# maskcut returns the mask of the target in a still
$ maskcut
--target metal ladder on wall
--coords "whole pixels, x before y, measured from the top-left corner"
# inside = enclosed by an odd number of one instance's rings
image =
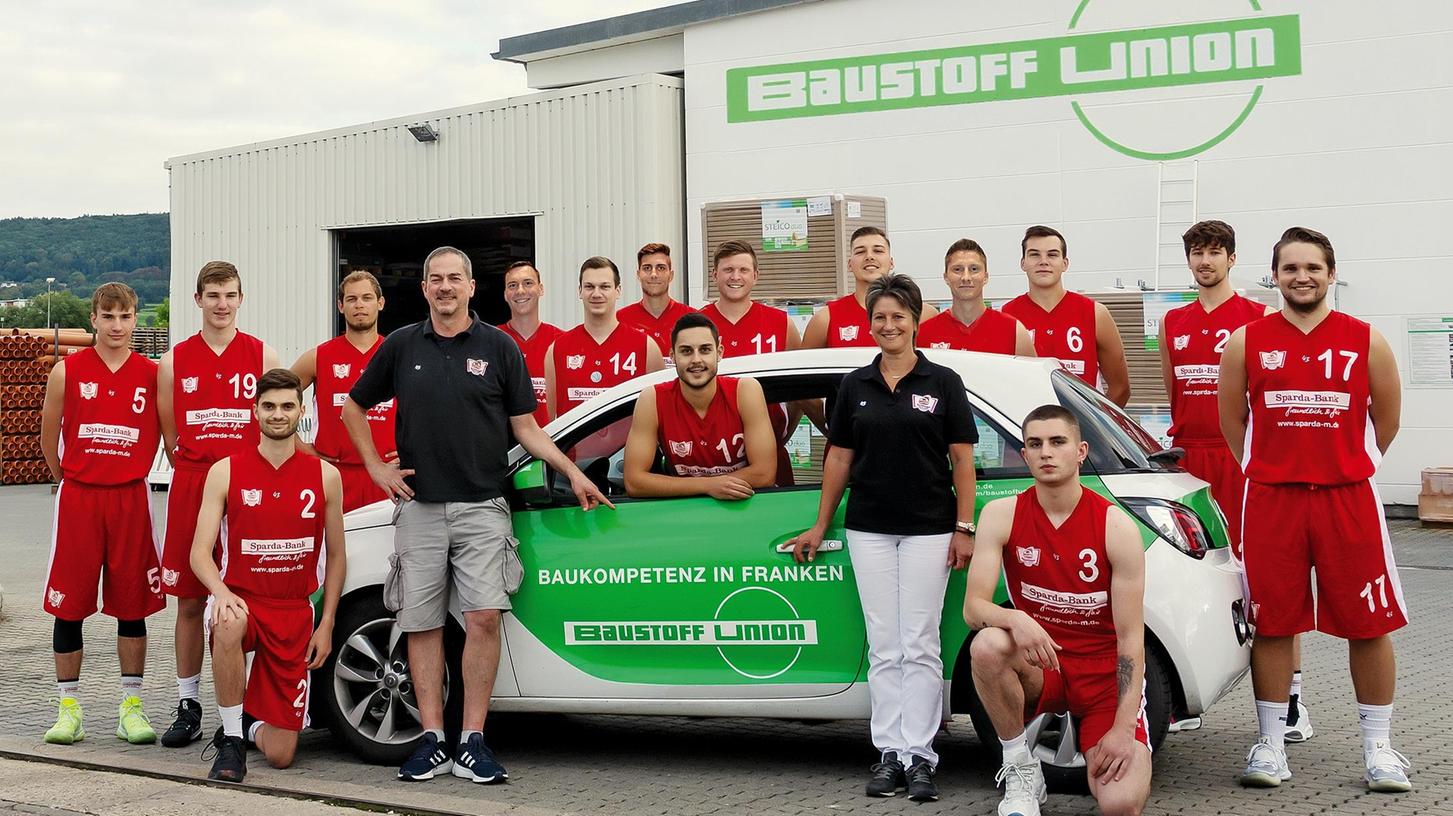
[[[1165,281],[1180,280],[1185,276],[1176,277],[1177,271],[1184,272],[1186,259],[1181,237],[1188,228],[1198,221],[1198,160],[1174,162],[1161,162],[1158,166],[1157,245],[1156,268],[1153,286],[1154,290],[1185,288],[1177,285],[1165,285]],[[1168,274],[1162,279],[1162,270]]]

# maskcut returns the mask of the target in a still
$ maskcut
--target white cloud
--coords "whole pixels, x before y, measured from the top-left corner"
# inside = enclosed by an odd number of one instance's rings
[[[162,211],[168,207],[167,176],[161,164],[168,157],[504,97],[526,91],[523,67],[490,59],[500,38],[663,5],[658,0],[556,0],[540,4],[419,0],[404,4],[385,0],[318,0],[308,3],[218,1],[169,4],[131,0],[102,4],[68,1],[10,6],[0,35],[0,107],[7,117],[0,131],[0,216],[71,216],[87,213]]]

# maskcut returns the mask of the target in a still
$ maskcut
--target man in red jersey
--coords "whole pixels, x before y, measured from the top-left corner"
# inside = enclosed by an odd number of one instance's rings
[[[716,326],[704,314],[683,315],[673,330],[672,349],[677,379],[643,390],[636,404],[625,451],[624,474],[628,495],[639,497],[706,495],[727,501],[749,498],[756,488],[770,486],[775,482],[776,444],[760,384],[751,378],[717,377],[721,351],[720,338]],[[652,472],[658,450],[666,457],[667,474]]]
[[[1245,484],[1240,462],[1233,457],[1221,432],[1217,396],[1221,355],[1235,330],[1276,310],[1236,294],[1228,274],[1236,260],[1235,231],[1225,222],[1211,220],[1193,225],[1183,236],[1186,256],[1198,290],[1197,301],[1167,312],[1160,325],[1159,344],[1163,380],[1171,402],[1171,444],[1186,451],[1181,463],[1188,472],[1209,482],[1213,497],[1223,511],[1233,556],[1241,561],[1240,506]],[[1315,733],[1308,712],[1301,698],[1300,639],[1295,639],[1295,663],[1285,742],[1304,742]]]
[[[279,365],[277,353],[259,339],[237,330],[236,318],[243,301],[240,273],[229,261],[211,261],[199,271],[194,301],[203,313],[202,330],[165,352],[159,363],[157,401],[164,448],[171,453],[174,469],[169,491],[166,529],[161,561],[163,592],[178,598],[174,640],[179,701],[175,720],[162,737],[164,747],[182,747],[200,738],[202,711],[198,696],[203,656],[203,616],[207,591],[191,570],[190,551],[208,468],[232,452],[249,449],[258,443],[258,430],[251,408],[260,374]]]
[[[884,230],[874,226],[864,226],[855,230],[852,236],[848,267],[854,278],[855,289],[853,293],[833,300],[816,312],[804,331],[802,345],[806,348],[872,347],[876,344],[871,336],[868,315],[864,304],[868,286],[883,275],[891,273],[894,267],[890,242]],[[924,303],[921,320],[926,321],[938,312],[934,307]]]
[[[671,350],[671,332],[681,316],[696,311],[689,306],[671,299],[670,288],[674,275],[669,246],[662,243],[648,243],[637,251],[638,262],[637,275],[642,291],[642,300],[618,310],[617,319],[623,324],[637,328],[653,339],[663,355],[669,355]],[[666,365],[672,364],[668,356],[664,361]]]
[[[340,281],[337,308],[345,321],[346,333],[302,354],[291,368],[305,387],[314,386],[317,409],[317,429],[312,446],[298,440],[300,450],[320,457],[337,466],[343,480],[343,513],[386,499],[388,495],[373,482],[342,424],[341,411],[346,398],[383,341],[377,330],[378,316],[385,304],[378,280],[366,270],[355,270]],[[367,411],[367,417],[376,447],[386,459],[396,458],[394,400],[387,400]]]
[[[534,414],[537,424],[543,427],[550,419],[545,373],[547,354],[551,345],[564,331],[539,319],[539,305],[544,289],[539,270],[530,261],[515,261],[506,268],[504,284],[504,297],[511,311],[510,321],[497,326],[514,340],[523,354],[538,406]]]
[[[661,351],[642,331],[618,322],[616,311],[620,290],[620,275],[615,263],[606,257],[594,256],[582,263],[577,291],[584,306],[583,324],[563,333],[552,345],[546,359],[546,381],[551,418],[555,418],[611,387],[642,374],[660,370],[664,367]]]
[[[272,369],[259,378],[254,412],[262,434],[257,446],[230,455],[209,468],[191,556],[192,569],[211,594],[208,616],[218,711],[222,723],[211,743],[217,754],[208,778],[241,783],[246,776],[246,745],[253,742],[274,768],[287,768],[293,760],[299,731],[306,725],[310,670],[321,668],[331,650],[332,628],[346,572],[341,477],[336,467],[296,448],[295,431],[304,413],[301,379],[287,369]],[[315,626],[310,597],[322,585],[323,605]],[[222,545],[220,570],[212,552],[220,530]],[[245,652],[254,653],[250,671],[246,668]]]
[[[724,359],[751,354],[770,353],[796,349],[802,344],[798,330],[785,311],[753,300],[751,294],[759,276],[755,251],[750,245],[739,241],[725,241],[714,252],[712,273],[719,299],[701,309],[719,332],[720,357]],[[820,401],[809,400],[793,404],[790,411],[780,403],[770,403],[768,410],[777,444],[777,461],[776,484],[783,487],[795,484],[790,461],[784,446],[790,429],[794,427],[803,410],[814,411],[819,426],[824,425]]]
[[[1083,295],[1065,290],[1062,279],[1069,266],[1066,241],[1061,233],[1047,226],[1037,225],[1028,228],[1021,242],[1021,267],[1028,277],[1029,291],[1004,305],[1003,311],[1019,320],[1030,332],[1039,356],[1058,358],[1066,369],[1090,385],[1104,391],[1112,401],[1123,407],[1130,399],[1128,367],[1120,333],[1106,306]]]
[[[919,348],[953,349],[1036,357],[1033,341],[1028,331],[1017,319],[987,306],[983,295],[989,276],[986,254],[982,247],[973,239],[962,238],[952,243],[946,253],[944,278],[953,300],[950,310],[922,323],[915,341]]]
[[[1234,331],[1222,356],[1218,397],[1221,427],[1232,454],[1241,461],[1247,482],[1241,507],[1243,554],[1257,633],[1252,649],[1251,668],[1260,732],[1241,778],[1242,785],[1270,788],[1291,777],[1282,741],[1294,664],[1294,636],[1314,628],[1346,641],[1363,739],[1364,783],[1373,791],[1410,791],[1407,759],[1391,747],[1390,725],[1396,680],[1395,653],[1389,634],[1407,624],[1407,611],[1373,475],[1399,429],[1401,396],[1397,362],[1384,336],[1366,323],[1331,309],[1325,297],[1336,281],[1335,253],[1325,234],[1292,226],[1273,247],[1272,272],[1284,302],[1280,311]],[[1316,570],[1315,600],[1311,571]]]
[[[70,744],[84,738],[78,683],[83,659],[82,622],[97,611],[97,583],[104,587],[104,613],[117,619],[117,652],[122,676],[117,736],[134,744],[155,742],[156,735],[143,710],[140,697],[146,656],[146,617],[165,608],[146,480],[160,437],[157,404],[157,364],[129,350],[136,319],[137,297],[131,288],[118,282],[99,286],[92,295],[91,322],[96,331],[96,344],[59,360],[49,374],[42,411],[41,447],[52,476],[57,482],[54,529],[43,608],[54,616],[53,647],[59,703],[57,723],[44,735],[47,743]]]
[[[997,779],[1006,785],[999,815],[1037,816],[1047,795],[1041,768],[1026,742],[1024,723],[1041,713],[1070,713],[1079,723],[1079,745],[1085,756],[1091,790],[1104,814],[1140,814],[1149,795],[1152,765],[1144,696],[1144,551],[1139,531],[1129,517],[1111,502],[1082,486],[1078,475],[1089,450],[1074,415],[1059,405],[1044,405],[1030,412],[1023,422],[1024,458],[1036,483],[1016,497],[993,500],[981,511],[974,557],[969,566],[964,617],[977,632],[970,645],[974,686],[1000,738],[1004,762]],[[1013,608],[1002,608],[993,602],[1002,569]]]

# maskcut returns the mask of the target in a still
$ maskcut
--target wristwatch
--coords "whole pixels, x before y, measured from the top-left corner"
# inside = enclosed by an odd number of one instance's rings
[[[976,525],[971,521],[957,521],[955,524],[955,531],[963,533],[972,536],[976,536]]]

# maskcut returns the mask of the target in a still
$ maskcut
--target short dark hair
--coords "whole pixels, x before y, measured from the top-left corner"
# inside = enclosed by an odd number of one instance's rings
[[[1021,259],[1027,254],[1027,243],[1031,238],[1054,237],[1058,238],[1061,244],[1062,257],[1068,258],[1067,241],[1061,233],[1052,227],[1041,225],[1034,225],[1027,228],[1021,243]]]
[[[346,287],[350,284],[362,281],[368,282],[377,298],[383,298],[380,282],[369,270],[359,269],[350,272],[341,279],[338,288],[337,299],[341,303],[343,299]]]
[[[208,284],[222,284],[232,280],[237,280],[241,293],[241,281],[239,269],[229,261],[215,260],[207,262],[200,270],[196,282],[196,293],[200,296]]]
[[[510,271],[521,268],[529,268],[534,272],[537,283],[542,282],[541,274],[534,262],[527,260],[518,260],[511,263],[507,266],[504,274],[507,276]]]
[[[578,286],[583,284],[583,273],[588,270],[593,269],[609,269],[612,271],[615,285],[619,288],[621,281],[620,273],[616,264],[610,259],[604,256],[593,256],[588,258],[581,264],[578,281]]]
[[[881,276],[869,285],[865,299],[865,305],[870,318],[877,302],[884,297],[889,297],[897,301],[911,312],[916,326],[920,322],[923,304],[921,292],[915,281],[908,275],[889,273]]]
[[[1223,248],[1228,256],[1236,252],[1236,242],[1234,230],[1231,226],[1221,220],[1206,220],[1194,224],[1182,236],[1186,257],[1195,249],[1206,249]]]
[[[1021,424],[1021,435],[1027,435],[1027,427],[1029,423],[1037,421],[1062,420],[1068,424],[1074,431],[1076,436],[1082,438],[1079,421],[1071,411],[1059,404],[1044,404],[1030,411]]]
[[[637,262],[638,266],[647,255],[656,254],[662,254],[670,258],[671,256],[671,251],[669,246],[663,243],[652,242],[646,244],[639,249],[637,253]]]
[[[860,237],[869,236],[877,236],[883,238],[885,243],[891,248],[891,243],[885,230],[877,226],[869,225],[857,228],[852,234],[850,240],[850,248]]]
[[[1293,243],[1308,243],[1321,247],[1327,267],[1334,271],[1336,266],[1334,250],[1329,238],[1324,234],[1306,227],[1294,226],[1287,229],[1273,248],[1272,269],[1274,273],[1277,269],[1279,264],[1279,253],[1284,246]]]
[[[757,254],[751,245],[741,241],[729,240],[721,243],[717,248],[713,256],[712,269],[714,270],[724,258],[740,254],[748,254],[752,259],[752,263],[754,270],[757,266]]]
[[[987,267],[987,254],[980,244],[972,239],[966,238],[960,238],[952,243],[946,252],[944,260],[946,269],[953,255],[960,252],[970,252],[979,254]]]
[[[295,390],[301,403],[303,395],[303,387],[298,376],[287,368],[275,368],[266,372],[258,379],[254,402],[260,404],[263,394],[270,390]]]
[[[710,330],[714,342],[719,342],[720,338],[719,331],[715,324],[701,312],[690,312],[679,318],[672,329],[671,340],[672,346],[675,346],[678,336],[682,331],[697,328],[706,328]]]

